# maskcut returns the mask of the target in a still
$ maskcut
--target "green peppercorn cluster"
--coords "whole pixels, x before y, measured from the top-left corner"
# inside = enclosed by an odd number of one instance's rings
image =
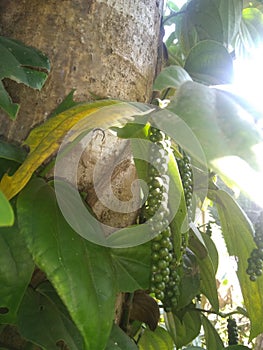
[[[251,281],[256,281],[258,277],[262,275],[263,265],[263,212],[261,212],[255,225],[255,233],[254,240],[258,248],[254,248],[251,253],[250,256],[247,261],[248,262],[248,266],[246,271],[249,276]]]
[[[237,345],[238,343],[238,332],[236,320],[230,317],[227,319],[227,323],[228,341],[228,345]]]
[[[190,162],[190,157],[185,154],[185,152],[183,152],[183,156],[182,158],[177,160],[177,162],[181,178],[184,191],[185,198],[186,204],[188,210],[188,214],[191,219],[192,215],[192,204],[193,184],[193,177],[192,168]]]
[[[177,163],[183,187],[186,206],[188,211],[188,219],[191,220],[193,214],[192,211],[192,204],[193,182],[193,175],[191,166],[190,161],[190,157],[186,155],[184,151],[182,151],[183,157],[179,159],[177,159]],[[188,244],[188,231],[186,231],[182,236],[182,249],[184,252]]]
[[[156,298],[162,301],[165,310],[169,311],[177,306],[179,295],[179,289],[180,277],[178,273],[178,263],[173,250],[173,246],[171,236],[171,231],[169,226],[154,238],[152,242],[152,260],[151,283],[151,292],[155,293]]]
[[[171,142],[169,138],[161,131],[150,126],[149,134],[149,138],[152,143],[149,158],[150,162],[149,169],[149,181],[148,185],[149,191],[147,200],[144,207],[143,214],[144,219],[150,224],[154,237],[151,242],[151,257],[152,261],[151,270],[151,284],[150,286],[151,292],[155,294],[156,298],[162,301],[165,310],[168,311],[177,306],[179,291],[178,287],[180,280],[178,272],[178,264],[174,252],[171,234],[171,230],[169,226],[169,218],[168,195],[169,185],[168,166]]]

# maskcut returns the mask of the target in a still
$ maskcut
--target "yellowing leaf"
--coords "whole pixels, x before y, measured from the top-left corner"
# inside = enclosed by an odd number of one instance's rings
[[[72,131],[71,141],[74,141],[79,135],[92,129],[100,127],[104,128],[112,126],[118,126],[122,125],[134,115],[145,114],[140,110],[141,105],[145,111],[145,105],[135,104],[130,104],[115,100],[103,100],[95,102],[82,104],[65,111],[57,115],[38,127],[32,130],[25,142],[30,148],[30,153],[24,162],[12,176],[4,175],[0,184],[0,188],[8,199],[10,199],[20,192],[30,179],[32,175],[40,165],[58,150],[63,138],[67,133]],[[152,110],[147,107],[146,113]]]

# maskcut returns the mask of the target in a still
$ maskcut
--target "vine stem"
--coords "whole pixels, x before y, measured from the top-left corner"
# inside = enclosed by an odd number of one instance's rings
[[[120,325],[122,329],[126,332],[127,331],[130,317],[130,311],[131,309],[134,296],[134,293],[129,293],[126,300],[124,305],[123,312],[121,319],[121,323]]]
[[[176,12],[171,11],[173,12],[164,19],[166,20],[163,20],[162,25],[165,25],[165,21],[166,22],[170,19],[174,17],[178,17],[177,16],[185,13],[186,11],[187,10],[184,10]]]
[[[223,318],[226,318],[235,314],[239,314],[241,313],[237,310],[232,311],[228,313],[218,312],[212,310],[208,310],[199,308],[196,308],[192,310],[200,312],[202,313],[215,314]]]

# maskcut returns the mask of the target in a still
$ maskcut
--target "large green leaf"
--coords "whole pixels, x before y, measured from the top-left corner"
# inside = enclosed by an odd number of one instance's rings
[[[119,327],[115,324],[113,324],[113,325],[109,340],[105,349],[106,350],[138,350],[138,348],[133,340]]]
[[[232,82],[233,74],[233,61],[230,55],[226,49],[222,44],[215,41],[209,40],[204,40],[197,43],[190,51],[187,57],[184,68],[191,75],[193,79],[211,85],[227,84]]]
[[[215,311],[218,311],[219,307],[219,303],[217,290],[216,279],[216,272],[214,264],[205,245],[205,243],[201,234],[197,228],[193,225],[191,225],[191,233],[193,237],[189,241],[189,247],[195,254],[198,263],[200,274],[200,291],[207,297]],[[197,246],[196,241],[200,235],[201,240]],[[204,244],[203,249],[201,249],[200,244]]]
[[[261,312],[263,308],[263,280],[259,278],[255,283],[251,282],[246,272],[247,266],[247,259],[250,255],[251,251],[256,247],[252,237],[253,230],[250,222],[242,210],[229,194],[221,190],[209,190],[209,196],[216,204],[220,219],[222,230],[229,254],[229,255],[237,257],[238,263],[238,268],[237,273],[241,288],[245,306],[251,323],[250,339],[251,339],[263,332],[263,326],[261,320]]]
[[[0,323],[15,323],[18,309],[28,284],[29,284],[34,267],[34,264],[23,239],[16,225],[11,228],[1,228],[0,231],[0,286],[1,284],[0,293]]]
[[[219,260],[219,256],[218,251],[214,242],[208,234],[201,232],[201,235],[202,237],[208,252],[209,257],[210,256],[214,269],[215,273],[217,272]]]
[[[240,23],[241,23],[243,4],[243,0],[218,0],[219,4],[219,11],[221,19],[223,26],[223,32],[224,42],[228,48],[230,46],[232,42],[239,30]]]
[[[214,40],[219,42],[223,42],[223,28],[222,23],[218,9],[214,2],[209,0],[193,0],[188,2],[182,22],[181,27],[181,36],[182,44],[186,52],[187,52],[200,41],[209,39]]]
[[[157,327],[155,331],[151,331],[147,328],[144,332],[140,339],[139,344],[139,350],[173,350],[174,348],[173,340],[169,334],[165,329],[161,327]]]
[[[62,213],[64,217],[73,229],[80,235],[86,239],[90,242],[98,244],[103,246],[107,246],[108,244],[107,238],[102,228],[102,224],[95,218],[90,209],[85,203],[82,199],[78,191],[72,185],[67,182],[56,179],[54,182],[53,182],[56,194],[56,199],[60,207]]]
[[[58,311],[66,329],[69,334],[69,335],[74,341],[77,345],[78,348],[83,349],[84,347],[83,342],[83,338],[80,333],[73,321],[65,305],[62,301],[60,297],[58,295],[55,289],[49,281],[45,281],[38,285],[36,289],[35,290],[48,299],[55,307]]]
[[[13,210],[9,202],[0,189],[0,227],[3,226],[12,226],[14,223],[14,215]]]
[[[215,273],[217,273],[218,265],[219,260],[218,251],[214,242],[206,233],[202,232],[201,233],[202,237],[205,243],[206,249],[207,247],[208,254],[210,257],[211,261],[212,261]]]
[[[65,315],[63,315],[54,303],[44,295],[32,289],[28,289],[21,304],[18,315],[18,327],[20,332],[23,337],[40,346],[45,350],[57,350],[62,344],[73,350],[80,350],[84,349],[83,345],[78,335],[76,327],[72,321],[66,319]],[[75,338],[71,334],[76,334]]]
[[[224,344],[216,330],[209,320],[203,314],[201,318],[205,336],[206,344],[207,349],[220,350],[221,350],[224,348]]]
[[[246,23],[254,27],[260,38],[261,36],[261,39],[259,43],[261,42],[262,44],[263,26],[263,15],[261,11],[256,8],[250,7],[249,8],[245,8],[243,11],[242,16]]]
[[[219,303],[218,298],[216,281],[215,274],[216,273],[212,262],[210,256],[208,256],[203,259],[197,258],[198,262],[200,271],[200,291],[207,297],[211,304],[214,310],[218,311],[219,307]]]
[[[194,254],[193,254],[188,248],[183,256],[183,264],[179,288],[179,295],[177,309],[181,309],[185,307],[190,304],[194,297],[200,293],[200,275],[198,267],[197,260]]]
[[[242,15],[242,19],[240,25],[239,33],[237,35],[235,43],[235,49],[237,56],[245,57],[250,55],[251,49],[255,48],[262,44],[263,26],[263,16],[262,12],[255,8],[244,8]]]
[[[173,339],[175,345],[179,348],[189,343],[198,336],[201,326],[201,322],[200,313],[195,310],[188,309],[180,319],[179,316],[170,312],[165,314],[165,323],[168,330]]]
[[[5,78],[9,78],[19,83],[22,83],[32,88],[40,90],[44,84],[47,78],[47,74],[50,70],[50,64],[48,58],[41,52],[31,47],[29,47],[15,40],[0,36],[0,107],[13,119],[15,119],[19,109],[19,105],[12,102],[1,81]]]
[[[181,144],[193,157],[198,159],[201,163],[205,161],[199,157],[196,151],[196,147],[192,139],[188,140],[190,136],[187,132],[187,125],[195,135],[205,154],[209,166],[216,170],[217,172],[221,170],[217,165],[216,160],[232,155],[238,156],[243,159],[253,167],[257,166],[255,154],[252,149],[254,145],[262,142],[262,137],[255,125],[243,117],[244,111],[231,97],[216,89],[210,88],[194,82],[186,82],[178,89],[176,100],[166,108],[180,117],[186,124],[183,136],[175,134]],[[163,113],[161,122],[162,127],[172,131],[167,133],[173,132],[179,124],[177,119]],[[222,168],[221,174],[225,171]]]
[[[154,91],[161,91],[165,89],[172,88],[178,88],[183,82],[192,80],[188,73],[181,67],[179,66],[172,65],[163,69],[160,74],[159,74],[155,80],[153,88]]]
[[[150,243],[145,244],[130,248],[121,248],[111,249],[111,253],[112,259],[116,273],[119,291],[126,292],[132,292],[139,289],[149,289],[150,277],[151,255]]]
[[[86,350],[101,350],[106,344],[111,330],[117,287],[111,258],[108,249],[103,247],[92,244],[75,233],[67,223],[58,208],[54,190],[42,180],[34,178],[19,196],[17,204],[19,226],[35,262],[47,275],[59,294],[84,339]]]

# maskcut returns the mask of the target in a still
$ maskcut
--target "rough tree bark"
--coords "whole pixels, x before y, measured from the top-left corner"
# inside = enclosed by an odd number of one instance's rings
[[[132,101],[149,102],[151,95],[151,87],[156,71],[160,23],[163,0],[65,0],[61,1],[51,0],[1,0],[0,5],[0,35],[20,40],[26,44],[38,48],[48,56],[51,62],[51,73],[42,91],[35,91],[7,80],[5,84],[14,101],[22,105],[16,121],[10,121],[6,115],[0,110],[0,135],[9,140],[20,143],[24,140],[32,128],[45,120],[52,111],[72,89],[76,89],[75,94],[75,99],[81,101],[92,99],[92,93],[102,97],[109,97]],[[79,177],[81,187],[86,189],[88,196],[88,201],[101,221],[110,225],[121,227],[133,223],[136,213],[121,216],[109,210],[99,203],[92,189],[92,180],[87,174],[91,173],[97,159],[105,155],[105,168],[101,170],[103,184],[103,171],[107,172],[108,164],[112,164],[114,155],[113,148],[120,152],[127,152],[126,163],[119,164],[113,175],[113,181],[119,200],[128,200],[132,194],[130,190],[131,184],[136,177],[136,172],[129,151],[128,142],[115,139],[111,135],[106,137],[100,144],[96,136],[82,158]]]
[[[6,36],[21,40],[27,44],[38,48],[49,56],[52,66],[52,71],[44,88],[41,92],[29,90],[25,87],[7,83],[10,92],[15,100],[21,104],[21,109],[16,122],[9,122],[0,111],[1,132],[10,139],[20,141],[24,139],[31,128],[42,121],[72,89],[76,89],[75,95],[77,100],[88,100],[91,92],[101,96],[137,101],[148,101],[151,95],[151,88],[156,66],[158,41],[162,1],[134,0],[67,0],[59,1],[49,0],[45,1],[31,0],[5,0],[0,2],[0,34]]]

